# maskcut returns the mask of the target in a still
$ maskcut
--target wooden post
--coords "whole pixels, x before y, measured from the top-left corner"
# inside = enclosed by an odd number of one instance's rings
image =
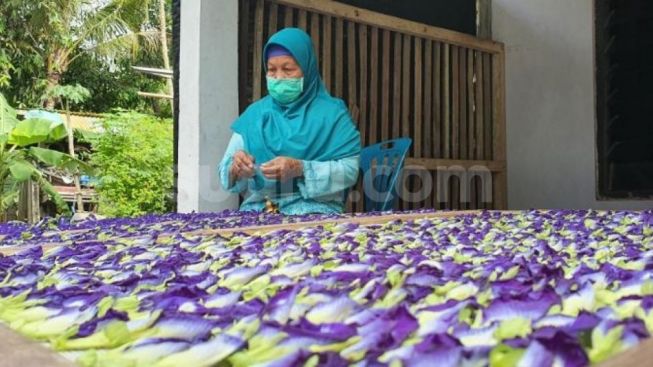
[[[66,124],[69,153],[73,158],[76,158],[74,147],[74,140],[73,129],[71,123],[69,106],[66,106]],[[76,190],[75,197],[79,213],[84,211],[83,202],[81,194],[81,188],[79,174],[75,173],[73,177]]]
[[[17,219],[27,221],[25,222],[34,223],[40,219],[40,190],[38,185],[30,179],[22,184],[19,196],[17,212]]]
[[[29,196],[28,216],[30,223],[35,223],[39,221],[41,216],[40,209],[40,188],[34,181],[30,180],[27,184]]]
[[[171,68],[169,57],[169,53],[167,35],[167,25],[165,5],[166,0],[159,0],[159,34],[161,46],[161,50],[164,66],[166,70],[170,70]],[[167,78],[167,82],[168,94],[173,95],[173,88],[172,79]],[[171,98],[171,105],[174,110],[173,101]]]
[[[492,39],[492,0],[476,0],[476,15],[477,37],[483,39]]]

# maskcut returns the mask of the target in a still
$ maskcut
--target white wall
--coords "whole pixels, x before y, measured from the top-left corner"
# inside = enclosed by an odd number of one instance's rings
[[[596,201],[595,103],[594,96],[593,0],[493,0],[492,8],[493,38],[506,44],[508,196],[509,207],[514,209],[537,208],[591,208],[600,209],[617,208],[640,209],[653,207],[653,201]]]
[[[181,2],[180,65],[180,92],[178,186],[178,212],[201,211],[215,211],[237,207],[237,197],[226,193],[220,187],[217,177],[217,166],[224,153],[231,134],[230,126],[238,113],[238,1],[193,0]]]

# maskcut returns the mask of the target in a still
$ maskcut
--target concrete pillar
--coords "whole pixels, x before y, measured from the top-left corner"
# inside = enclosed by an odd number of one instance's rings
[[[231,135],[230,125],[238,115],[238,1],[193,0],[181,2],[179,105],[178,199],[178,212],[203,211],[214,211],[237,207],[237,197],[224,192],[220,186],[217,174],[217,168]]]
[[[510,209],[547,208],[594,209],[650,209],[653,205],[652,200],[596,200],[596,159],[594,61],[594,16],[592,0],[543,0],[539,1],[509,0],[492,0],[492,21],[494,38],[506,44],[507,137],[508,181]]]

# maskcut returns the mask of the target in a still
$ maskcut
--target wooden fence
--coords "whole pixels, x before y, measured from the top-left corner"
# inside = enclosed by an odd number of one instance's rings
[[[412,137],[413,144],[404,172],[402,198],[398,209],[434,208],[439,209],[506,209],[506,180],[504,46],[499,43],[374,12],[328,0],[240,0],[240,66],[239,79],[241,110],[266,94],[262,54],[263,46],[271,34],[285,27],[300,27],[311,35],[318,57],[323,80],[330,93],[346,101],[360,131],[363,146],[398,137]],[[353,189],[349,209],[362,210],[362,198]]]

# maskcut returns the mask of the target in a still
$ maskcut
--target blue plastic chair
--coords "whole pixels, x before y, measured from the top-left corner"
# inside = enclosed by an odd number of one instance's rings
[[[402,171],[406,156],[413,140],[409,138],[399,138],[379,143],[363,148],[360,155],[360,165],[363,182],[363,189],[365,198],[364,205],[365,212],[374,211],[386,211],[392,209],[397,197],[397,187],[399,175]]]

